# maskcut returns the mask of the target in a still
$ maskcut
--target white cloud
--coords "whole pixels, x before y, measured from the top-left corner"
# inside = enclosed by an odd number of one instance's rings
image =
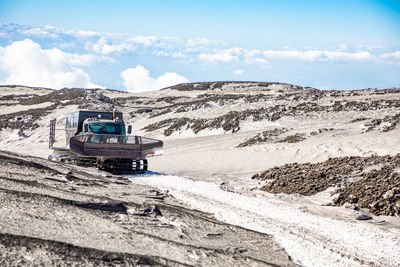
[[[78,38],[88,38],[93,37],[100,36],[100,34],[96,32],[90,31],[79,30],[77,31],[73,30],[71,31],[65,31],[65,34],[69,34]]]
[[[268,63],[269,63],[269,61],[263,57],[261,51],[257,50],[243,50],[244,63],[249,64],[259,64],[264,65]]]
[[[203,60],[204,61],[213,63],[222,62],[228,62],[233,61],[237,62],[238,60],[238,56],[236,55],[234,55],[228,51],[221,51],[223,52],[219,52],[212,54],[210,54],[202,53],[198,55],[199,59]]]
[[[216,45],[224,43],[223,42],[216,40],[210,40],[206,38],[197,38],[195,39],[189,39],[186,41],[186,45],[190,47],[201,46],[209,46]]]
[[[371,55],[369,51],[351,52],[340,51],[318,50],[299,51],[297,50],[269,50],[263,51],[242,49],[244,48],[233,47],[233,48],[221,50],[217,50],[213,53],[202,53],[198,55],[199,59],[206,62],[213,63],[222,62],[226,63],[231,62],[242,62],[246,64],[265,64],[269,63],[268,59],[287,60],[317,61],[359,61],[376,59],[376,56]],[[341,49],[345,48],[343,45]]]
[[[233,74],[238,75],[238,76],[243,74],[244,72],[244,70],[240,69],[238,69],[234,71]]]
[[[163,51],[158,51],[154,52],[156,54],[154,55],[161,56],[170,56],[167,52]]]
[[[121,53],[132,52],[137,50],[139,46],[147,47],[155,45],[158,39],[157,37],[153,36],[137,36],[114,41],[114,44],[110,44],[107,39],[103,35],[98,41],[94,43],[89,41],[85,45],[85,49],[91,51],[102,54]]]
[[[96,32],[91,31],[79,30],[68,30],[49,25],[48,25],[44,27],[29,27],[27,28],[21,27],[16,30],[25,35],[35,37],[45,37],[58,38],[62,35],[72,36],[76,38],[88,38],[92,37],[101,36],[101,34]]]
[[[21,30],[21,33],[28,36],[38,36],[49,37],[56,38],[57,36],[57,34],[49,31],[40,27],[36,27],[32,28]]]
[[[91,51],[102,54],[119,53],[124,52],[133,51],[137,50],[135,46],[131,44],[126,42],[122,42],[121,44],[108,44],[106,39],[105,37],[101,37],[96,43],[88,42],[85,45],[85,49]]]
[[[178,52],[168,53],[164,51],[160,50],[161,51],[154,51],[153,54],[155,54],[157,56],[163,56],[177,58],[186,58],[186,55],[181,52]]]
[[[267,43],[264,47],[245,48],[228,46],[224,42],[201,38],[186,39],[160,36],[137,36],[127,33],[68,30],[52,26],[39,27],[25,26],[13,24],[3,24],[0,28],[0,37],[11,42],[15,39],[22,40],[28,37],[41,44],[51,45],[60,49],[43,49],[39,46],[33,53],[22,51],[24,58],[20,59],[19,52],[9,57],[4,57],[6,45],[0,48],[0,70],[3,69],[1,78],[9,83],[28,83],[32,85],[37,84],[33,81],[39,81],[48,87],[57,87],[61,84],[79,84],[79,87],[89,87],[91,83],[89,76],[85,71],[87,66],[101,62],[114,62],[123,70],[130,67],[126,61],[124,55],[140,55],[150,61],[159,60],[161,56],[164,63],[168,61],[176,63],[181,67],[200,63],[211,64],[223,64],[231,69],[231,75],[241,75],[238,70],[251,68],[254,63],[258,69],[271,68],[280,65],[305,62],[311,66],[317,62],[326,62],[327,67],[329,62],[353,62],[360,63],[400,64],[400,51],[384,49],[366,44],[357,46],[338,43],[328,46],[304,46],[298,47],[294,46],[271,49]],[[147,72],[147,81],[146,88],[160,88],[157,77],[152,78]],[[124,81],[127,87],[132,89],[141,88],[127,77]],[[66,53],[66,51],[81,51],[76,54]],[[12,43],[7,50],[7,54],[11,54]],[[166,75],[172,79],[174,75],[170,74]],[[106,56],[115,57],[116,61]],[[15,65],[10,63],[19,61]]]
[[[56,48],[50,49],[42,49],[40,45],[27,38],[26,40],[14,42],[6,47],[0,50],[0,68],[9,74],[4,84],[17,84],[55,88],[72,87],[86,88],[101,87],[91,82],[88,74],[76,66],[86,66],[98,60],[97,56],[89,55],[81,55],[66,53]]]
[[[207,53],[202,53],[198,55],[199,59],[203,60],[204,61],[213,63],[220,62],[228,62],[233,61],[238,62],[239,60],[239,56],[241,56],[245,50],[237,47],[232,48],[214,52],[216,53],[212,53],[206,54]]]
[[[265,65],[265,64],[269,63],[269,61],[263,58],[258,57],[253,59],[252,60],[252,61],[248,63],[257,63]]]
[[[157,37],[153,36],[134,36],[136,37],[132,37],[128,39],[127,38],[127,42],[135,43],[144,45],[145,46],[150,46],[157,42]]]
[[[263,57],[261,51],[255,49],[253,50],[249,50],[237,47],[233,47],[233,48],[221,50],[218,50],[214,53],[202,53],[198,55],[198,58],[203,61],[212,63],[223,62],[225,63],[230,62],[237,62],[242,61],[246,64],[254,64],[256,63],[265,64],[269,62]]]
[[[188,79],[176,73],[168,72],[156,78],[151,77],[147,69],[141,65],[138,65],[134,68],[129,68],[120,73],[124,81],[124,85],[127,91],[134,92],[139,92],[156,90],[177,84],[189,82]]]
[[[284,59],[288,59],[310,61],[356,61],[373,59],[374,57],[370,53],[366,51],[358,52],[344,52],[340,51],[312,50],[304,51],[290,50],[268,50],[261,53],[267,58]]]
[[[186,58],[186,56],[181,52],[176,52],[172,54],[172,57],[177,58]]]
[[[308,51],[304,52],[293,50],[285,50],[281,51],[277,50],[270,50],[266,51],[261,52],[265,57],[270,58],[281,58],[290,59],[311,60],[315,60],[318,56],[322,55],[320,51]]]
[[[365,50],[369,51],[374,50],[383,49],[385,48],[381,45],[377,45],[365,44],[358,44],[357,46],[356,44],[356,49],[361,50]]]
[[[383,58],[387,58],[400,59],[400,51],[394,51],[396,52],[389,53],[385,53],[380,56]]]
[[[374,57],[370,54],[371,53],[366,51],[356,52],[349,52],[329,51],[323,51],[323,55],[321,59],[321,61],[357,61],[374,59]]]

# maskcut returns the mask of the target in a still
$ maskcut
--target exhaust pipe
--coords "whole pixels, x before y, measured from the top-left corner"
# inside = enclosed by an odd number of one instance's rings
[[[113,110],[113,120],[115,120],[116,116],[115,115],[117,110],[115,107]]]

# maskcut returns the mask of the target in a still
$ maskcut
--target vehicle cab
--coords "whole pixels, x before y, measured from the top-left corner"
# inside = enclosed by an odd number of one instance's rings
[[[124,122],[118,119],[112,120],[104,120],[89,118],[84,121],[83,125],[82,134],[84,135],[88,134],[103,135],[126,135],[126,131]],[[131,128],[129,127],[128,127],[128,131]],[[128,132],[129,135],[129,131]]]

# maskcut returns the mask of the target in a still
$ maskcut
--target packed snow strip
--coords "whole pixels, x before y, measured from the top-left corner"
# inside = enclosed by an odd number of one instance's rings
[[[217,219],[225,222],[268,234],[272,234],[294,260],[297,263],[308,266],[317,266],[348,265],[355,266],[373,263],[384,266],[398,266],[400,262],[400,237],[394,233],[385,231],[376,226],[357,222],[353,223],[336,220],[315,215],[288,207],[272,203],[265,199],[247,196],[222,190],[219,185],[210,182],[196,181],[183,177],[167,175],[151,175],[134,176],[130,178],[133,183],[153,186],[170,192],[176,198],[196,209],[214,214]]]

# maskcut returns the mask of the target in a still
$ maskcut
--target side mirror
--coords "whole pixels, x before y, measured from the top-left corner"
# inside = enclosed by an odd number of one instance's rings
[[[89,132],[89,125],[88,124],[84,124],[84,131],[85,133]]]
[[[130,124],[128,127],[127,133],[128,131],[128,134],[131,134],[132,130],[132,126]]]

